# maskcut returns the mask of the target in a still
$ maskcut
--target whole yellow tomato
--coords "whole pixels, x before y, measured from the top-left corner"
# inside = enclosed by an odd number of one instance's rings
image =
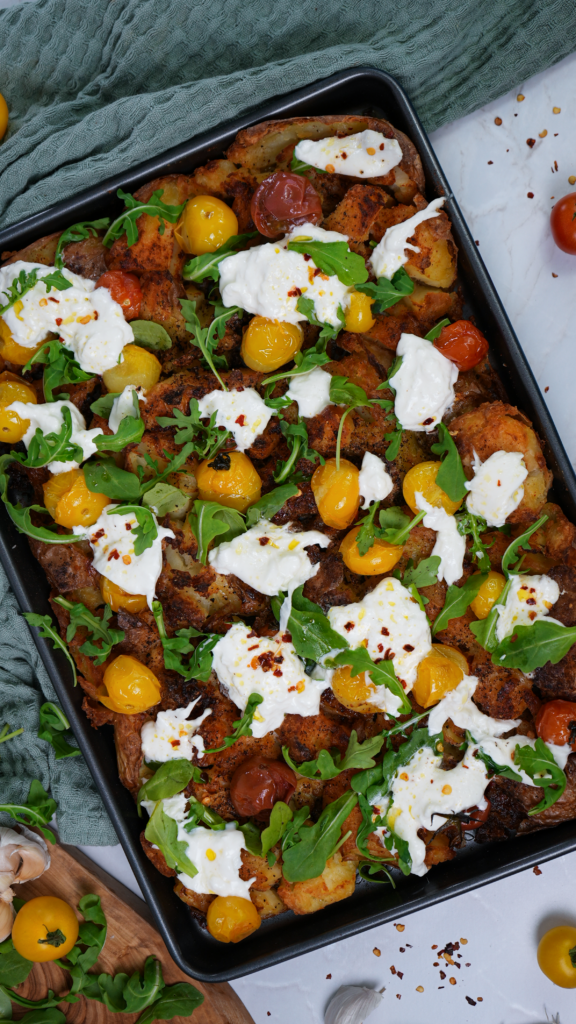
[[[75,944],[79,931],[79,922],[72,907],[60,898],[49,896],[40,896],[27,901],[16,916],[12,931],[12,939],[14,947],[20,955],[33,962],[44,962],[58,959],[67,955]]]
[[[550,930],[544,935],[539,944],[537,953],[538,963],[544,974],[555,984],[564,988],[576,988],[576,928],[571,926],[560,926]]]

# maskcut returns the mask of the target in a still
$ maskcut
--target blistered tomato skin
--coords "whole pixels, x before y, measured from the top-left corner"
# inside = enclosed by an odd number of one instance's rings
[[[294,325],[255,315],[244,332],[241,348],[241,355],[244,362],[249,368],[261,372],[270,372],[279,368],[294,358],[295,354],[301,349],[303,341],[303,332],[299,325]]]
[[[439,336],[433,343],[440,353],[456,365],[459,371],[467,371],[480,363],[489,350],[488,342],[484,336],[469,320],[459,320],[443,328]]]
[[[559,745],[570,743],[573,750],[576,750],[576,703],[570,701],[558,699],[542,705],[535,720],[537,734],[544,742]]]
[[[471,603],[471,608],[478,619],[485,619],[489,614],[493,606],[501,594],[506,582],[505,578],[502,574],[495,571],[490,571],[487,578],[481,585],[477,595]]]
[[[232,778],[230,788],[230,798],[235,809],[240,816],[245,817],[257,816],[271,809],[278,800],[288,803],[296,788],[296,774],[286,763],[273,759],[256,755],[239,766]]]
[[[560,199],[552,209],[550,220],[552,234],[555,244],[563,251],[569,254],[576,254],[576,192],[572,192]]]
[[[129,344],[122,349],[123,361],[103,373],[103,380],[109,392],[122,392],[129,383],[147,390],[159,381],[162,368],[161,364],[153,353],[134,344]]]
[[[470,821],[468,823],[462,822],[462,830],[467,831],[475,830],[485,823],[489,816],[491,809],[490,801],[488,799],[486,808],[480,810],[475,806],[467,809],[464,813],[470,817]]]
[[[34,348],[28,348],[20,345],[14,340],[11,332],[4,320],[0,317],[0,354],[3,360],[18,366],[24,366],[38,350],[42,346],[39,345]]]
[[[0,441],[6,443],[15,443],[21,440],[30,426],[30,420],[22,419],[17,413],[8,410],[7,406],[16,401],[33,404],[37,404],[36,392],[23,381],[15,379],[9,379],[14,376],[8,373],[2,373],[0,377]]]
[[[27,901],[17,914],[13,926],[11,938],[16,951],[28,960],[35,962],[46,962],[55,960],[67,955],[75,944],[79,933],[79,922],[71,906],[62,899],[52,896],[40,896]]]
[[[116,584],[102,576],[100,579],[100,591],[105,602],[109,605],[113,612],[116,612],[122,608],[130,612],[136,612],[145,610],[147,606],[147,599],[145,595],[129,594]]]
[[[325,524],[336,529],[344,529],[352,524],[355,518],[358,510],[360,498],[359,489],[359,471],[351,462],[345,459],[340,459],[340,468],[336,469],[336,459],[327,459],[324,466],[319,466],[312,475],[311,486],[319,513]]]
[[[572,962],[570,952],[576,957],[576,928],[571,926],[561,926],[552,929],[545,934],[539,944],[537,954],[538,963],[541,970],[555,985],[565,988],[576,988],[576,968]]]
[[[136,319],[139,315],[143,297],[139,279],[137,275],[119,270],[105,272],[96,283],[96,287],[106,287],[110,292],[111,296],[122,308],[126,320]]]
[[[195,255],[201,255],[216,251],[232,236],[238,234],[238,221],[232,209],[221,200],[211,196],[198,196],[188,201],[174,232],[177,241],[183,251]]]
[[[278,171],[267,178],[258,186],[252,198],[251,207],[251,217],[258,231],[267,238],[276,238],[289,232],[293,227],[306,223],[319,224],[323,217],[320,197],[308,179],[304,176],[282,171]]]
[[[159,680],[149,668],[135,658],[129,655],[119,655],[107,667],[104,673],[102,691],[97,694],[98,700],[105,706],[120,714],[135,714],[149,709],[159,702],[161,695],[161,688]]]
[[[250,900],[235,896],[223,897],[217,896],[209,906],[207,914],[207,925],[209,933],[217,940],[226,943],[231,942],[235,943],[241,941],[260,927],[261,919],[255,907]]]
[[[468,672],[468,665],[464,656],[458,650],[442,645],[434,645],[429,653],[418,665],[417,678],[412,691],[419,705],[424,708],[428,708],[438,703],[443,697],[456,688]]]
[[[345,330],[351,333],[362,333],[369,330],[374,326],[375,320],[372,314],[372,301],[369,296],[361,292],[353,291],[350,296],[350,304],[345,313]]]
[[[366,679],[366,673],[362,672],[357,675],[352,675],[350,666],[338,666],[334,672],[330,685],[338,701],[346,708],[360,714],[372,714],[380,710],[369,699],[374,696],[374,689]]]
[[[406,503],[416,515],[419,511],[416,501],[416,493],[421,493],[427,502],[435,507],[443,507],[448,514],[453,515],[463,502],[454,502],[436,483],[436,477],[441,466],[442,462],[422,462],[411,468],[406,475],[403,482],[403,495]]]
[[[211,460],[202,460],[196,472],[196,478],[200,500],[214,501],[242,512],[260,499],[262,482],[251,460],[242,452],[233,451],[229,453],[220,453]]]
[[[401,558],[403,550],[403,545],[391,545],[384,541],[376,539],[365,555],[361,556],[358,550],[356,540],[361,527],[357,526],[348,533],[340,545],[340,551],[344,562],[349,569],[359,575],[377,575],[388,571],[393,568]]]
[[[88,527],[94,524],[100,516],[105,508],[110,504],[110,499],[104,494],[92,492],[87,488],[83,471],[79,469],[63,474],[58,474],[50,479],[43,487],[46,505],[57,524],[70,529],[76,526]],[[66,477],[65,481],[60,482],[60,477]]]

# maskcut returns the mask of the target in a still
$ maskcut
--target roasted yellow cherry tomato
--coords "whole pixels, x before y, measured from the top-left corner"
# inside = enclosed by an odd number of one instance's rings
[[[89,526],[96,522],[106,506],[110,504],[110,500],[106,495],[89,491],[87,487],[83,471],[79,469],[75,469],[68,472],[53,476],[43,486],[45,506],[58,524],[70,529],[76,526]]]
[[[420,511],[417,506],[415,496],[417,492],[421,493],[426,501],[434,507],[443,507],[447,513],[451,515],[455,513],[462,503],[453,501],[435,482],[437,474],[441,466],[441,462],[430,462],[417,464],[408,471],[403,482],[403,493],[406,503],[416,515]]]
[[[104,673],[102,691],[97,694],[98,699],[103,705],[116,712],[123,714],[134,714],[147,710],[159,702],[161,695],[161,688],[159,680],[149,668],[135,658],[129,655],[119,655],[109,664]]]
[[[502,574],[495,571],[490,571],[487,578],[481,585],[477,595],[470,605],[475,615],[480,619],[485,619],[489,614],[493,606],[501,594],[506,582],[505,578]]]
[[[144,610],[147,606],[147,599],[145,595],[139,595],[129,594],[116,584],[104,577],[100,577],[100,588],[103,599],[109,605],[113,612],[117,612],[121,608],[131,612],[136,612]]]
[[[356,525],[346,536],[339,547],[345,564],[352,571],[360,575],[375,575],[389,571],[398,562],[402,555],[403,545],[392,545],[383,540],[375,539],[374,543],[364,555],[360,555],[356,542],[357,537],[361,527]]]
[[[7,104],[4,96],[0,93],[0,140],[3,138],[7,130],[9,119],[9,113]]]
[[[254,905],[250,900],[235,896],[223,897],[218,896],[209,906],[207,914],[207,924],[208,930],[213,937],[222,942],[239,942],[245,938],[260,927],[261,919]]]
[[[348,709],[360,714],[372,714],[381,710],[371,702],[375,694],[375,688],[366,678],[366,673],[362,672],[357,675],[351,675],[351,666],[338,666],[334,672],[331,683],[332,690],[340,703]]]
[[[9,411],[7,407],[15,401],[32,404],[37,404],[37,399],[35,391],[23,381],[8,372],[0,373],[0,442],[15,443],[21,440],[30,426],[30,421],[23,418],[13,411]]]
[[[41,343],[37,346],[33,348],[28,348],[20,345],[14,341],[11,331],[5,322],[0,316],[0,354],[4,360],[15,365],[21,366],[25,365],[38,350]],[[18,301],[14,306],[15,310],[18,306]],[[22,308],[21,302],[19,307]]]
[[[256,371],[267,372],[277,369],[292,359],[297,352],[301,349],[303,341],[303,332],[300,326],[255,315],[244,332],[241,348],[241,355],[243,360],[248,367]]]
[[[576,928],[571,926],[559,926],[548,931],[543,937],[538,945],[537,958],[541,970],[555,985],[565,988],[576,988],[576,966],[573,962],[570,953],[576,958]]]
[[[242,452],[234,451],[229,453],[220,453],[211,460],[202,460],[196,472],[196,478],[200,500],[214,501],[242,512],[260,499],[262,482],[251,460]]]
[[[350,304],[345,313],[345,330],[352,333],[361,333],[369,330],[374,325],[375,321],[372,312],[372,301],[369,296],[361,292],[353,291],[350,296]]]
[[[219,248],[232,236],[238,234],[238,222],[236,216],[230,207],[220,199],[210,196],[197,196],[188,201],[174,232],[178,244],[185,252],[197,255],[213,252]]]
[[[122,349],[123,361],[110,369],[105,371],[102,376],[108,392],[122,392],[127,385],[131,384],[146,390],[158,382],[162,368],[161,363],[153,353],[136,345],[129,344]]]
[[[468,664],[465,657],[456,649],[443,645],[438,644],[433,646],[430,652],[418,665],[417,678],[412,691],[420,706],[424,708],[428,708],[437,703],[448,693],[457,687],[468,672]]]
[[[40,896],[27,901],[17,914],[12,929],[12,941],[16,950],[20,955],[33,962],[43,962],[55,960],[68,954],[76,942],[79,932],[79,922],[71,906],[60,898],[51,896]]]
[[[310,482],[319,513],[324,523],[329,526],[338,529],[343,529],[351,525],[357,513],[360,499],[359,488],[359,471],[351,462],[345,459],[340,459],[340,468],[336,469],[336,458],[327,459],[325,465],[317,467]]]

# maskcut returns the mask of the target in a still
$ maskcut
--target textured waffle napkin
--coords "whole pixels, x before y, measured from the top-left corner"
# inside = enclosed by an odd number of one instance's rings
[[[470,111],[561,59],[575,48],[576,6],[572,0],[418,0],[403,4],[395,0],[238,0],[38,0],[0,11],[0,91],[7,99],[11,116],[10,130],[0,146],[0,226],[9,225],[217,125],[264,101],[351,66],[372,66],[391,72],[407,90],[429,131]],[[36,738],[39,704],[55,695],[4,575],[0,568],[0,722],[25,729],[24,734],[0,746],[0,802],[25,798],[31,777],[38,777],[59,803],[58,822],[62,838],[69,843],[104,845],[117,840],[82,758],[56,762],[50,747]]]

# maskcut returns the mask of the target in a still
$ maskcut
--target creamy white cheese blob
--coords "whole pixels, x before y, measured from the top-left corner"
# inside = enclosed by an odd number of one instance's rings
[[[254,692],[263,696],[263,702],[257,707],[252,724],[252,734],[259,739],[281,725],[286,713],[307,717],[318,714],[321,694],[326,687],[326,682],[312,679],[305,673],[303,664],[297,655],[291,642],[282,639],[285,634],[279,633],[272,637],[257,637],[250,628],[242,622],[236,622],[213,649],[213,668],[232,701],[244,712],[249,696]]]
[[[287,399],[297,402],[300,416],[307,418],[311,418],[323,412],[329,405],[334,404],[330,400],[330,393],[331,375],[319,367],[316,367],[311,371],[291,377],[290,385],[285,395]]]
[[[329,624],[348,641],[352,650],[367,642],[367,650],[374,660],[381,658],[392,659],[397,677],[406,684],[406,691],[410,690],[415,682],[418,664],[431,648],[430,626],[426,615],[407,589],[393,576],[381,581],[376,588],[359,602],[339,607],[333,606],[328,613]]]
[[[560,596],[559,586],[556,581],[545,575],[520,575],[510,575],[511,583],[511,588],[507,596],[504,606],[498,606],[499,614],[496,631],[497,638],[499,642],[512,634],[517,626],[531,626],[535,621],[545,618],[552,622],[559,621],[549,617],[549,612]]]
[[[437,577],[439,581],[445,580],[449,586],[456,582],[463,575],[463,561],[466,549],[465,538],[458,531],[454,516],[447,513],[443,507],[433,507],[420,492],[416,492],[415,498],[417,507],[421,511],[427,511],[421,524],[425,527],[436,531],[437,537],[431,556],[437,556],[441,559]]]
[[[454,402],[454,386],[458,378],[458,370],[454,363],[444,357],[430,342],[411,334],[402,333],[396,354],[402,358],[402,363],[390,382],[396,393],[394,411],[402,427],[407,430],[431,432]]]
[[[257,391],[251,387],[238,390],[214,390],[199,400],[198,404],[200,417],[210,417],[216,412],[216,426],[225,428],[232,433],[239,451],[243,452],[253,444],[256,437],[264,431],[274,411],[267,407]]]
[[[132,328],[125,320],[121,306],[113,300],[108,288],[95,288],[94,282],[74,274],[65,268],[61,273],[73,286],[62,291],[51,287],[49,293],[42,279],[55,272],[56,268],[22,261],[0,269],[0,293],[5,292],[23,269],[27,274],[36,268],[39,279],[34,287],[24,294],[23,298],[1,315],[16,342],[25,348],[35,348],[51,332],[58,333],[65,346],[73,351],[82,369],[88,372],[101,374],[119,363],[123,347],[134,340]]]
[[[360,508],[367,509],[373,502],[383,500],[390,494],[394,487],[394,483],[384,464],[380,458],[369,452],[365,452],[359,476],[359,492],[364,501]]]
[[[82,450],[82,461],[86,460],[98,450],[93,439],[102,435],[101,429],[97,428],[87,430],[84,418],[75,405],[69,401],[57,401],[38,405],[16,401],[7,407],[9,411],[14,411],[24,420],[28,420],[30,425],[23,437],[23,441],[28,449],[38,427],[44,434],[59,433],[63,425],[62,409],[66,407],[70,410],[72,425],[72,434],[69,442],[79,445]],[[76,461],[55,461],[47,464],[48,470],[54,474],[66,472],[79,467],[80,463]]]
[[[494,453],[482,464],[475,451],[473,463],[474,475],[473,479],[465,484],[469,494],[467,498],[467,508],[472,514],[483,517],[489,526],[502,527],[510,514],[516,510],[522,500],[524,493],[523,483],[528,473],[521,452],[514,452],[499,451]]]
[[[134,514],[114,514],[112,510],[117,506],[111,504],[106,508],[93,526],[89,527],[88,531],[84,528],[75,528],[74,532],[79,531],[88,538],[93,554],[93,566],[102,575],[130,594],[145,595],[150,608],[155,595],[156,584],[162,570],[162,540],[169,537],[174,539],[174,532],[157,524],[158,535],[150,546],[137,556],[134,551],[135,536],[133,531],[138,525]]]
[[[163,801],[163,811],[178,823],[178,840],[186,844],[186,852],[189,860],[194,864],[198,872],[193,878],[185,873],[178,874],[178,878],[186,888],[200,894],[211,894],[219,896],[238,896],[250,900],[249,891],[254,878],[244,881],[240,879],[239,872],[242,867],[241,851],[246,848],[243,833],[237,829],[235,823],[228,823],[223,830],[212,830],[201,826],[188,832],[183,828],[187,817],[186,805],[187,800],[183,793]]]
[[[191,760],[195,749],[201,754],[204,749],[202,738],[193,736],[203,722],[211,713],[211,709],[207,709],[197,718],[190,721],[188,717],[200,699],[199,697],[184,708],[159,712],[155,722],[146,722],[141,728],[141,739],[143,758],[149,762],[165,762],[175,759]]]
[[[227,257],[220,264],[220,289],[224,306],[239,306],[247,312],[294,324],[306,321],[307,317],[296,309],[300,296],[313,300],[317,319],[340,327],[338,308],[347,309],[353,288],[342,284],[336,276],[322,274],[311,259],[306,259],[304,255],[287,249],[288,242],[303,238],[311,238],[325,242],[348,241],[348,237],[338,232],[328,231],[310,224],[303,224],[279,242],[263,244]]]
[[[405,254],[406,249],[416,252],[420,252],[419,247],[408,243],[407,239],[413,236],[418,225],[427,220],[438,216],[438,211],[445,201],[445,196],[431,201],[425,210],[420,211],[406,221],[389,227],[380,241],[373,251],[369,262],[376,277],[384,277],[390,280],[399,268],[409,261],[409,256]]]
[[[144,388],[129,384],[124,388],[123,392],[114,399],[108,420],[108,425],[113,432],[116,433],[122,420],[127,417],[137,417],[140,415],[139,410],[139,401],[146,402],[147,400],[144,394]]]
[[[296,158],[314,167],[334,173],[355,177],[373,178],[385,175],[402,161],[402,151],[397,139],[388,139],[381,133],[368,128],[362,132],[339,138],[334,136],[316,141],[303,139],[296,146],[294,152]]]
[[[317,530],[294,532],[290,529],[291,524],[276,525],[262,518],[259,523],[231,541],[222,543],[208,553],[209,562],[216,572],[224,575],[233,574],[262,594],[273,596],[285,591],[290,594],[318,572],[319,564],[313,565],[306,550],[307,546],[318,545],[324,548],[329,546],[329,538]]]

